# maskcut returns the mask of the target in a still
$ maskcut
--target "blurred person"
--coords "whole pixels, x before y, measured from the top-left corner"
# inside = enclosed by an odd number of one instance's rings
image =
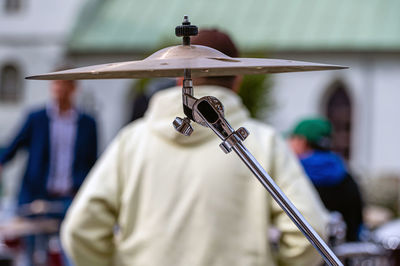
[[[316,188],[326,208],[331,211],[337,211],[341,213],[346,224],[346,241],[355,241],[359,240],[363,222],[362,217],[362,200],[360,191],[358,186],[349,172],[342,158],[338,155],[331,151],[332,125],[328,120],[321,118],[312,118],[300,121],[294,128],[289,139],[289,143],[292,149],[298,157],[306,173]]]
[[[28,204],[36,200],[59,201],[65,203],[65,208],[60,215],[63,216],[68,206],[97,158],[97,141],[96,122],[92,117],[77,110],[74,104],[74,97],[76,90],[75,81],[63,80],[57,80],[51,82],[51,101],[43,108],[30,112],[23,125],[9,146],[0,155],[0,168],[13,158],[17,151],[24,148],[29,152],[27,166],[23,177],[17,205]]]
[[[74,104],[74,98],[76,91],[75,81],[59,80],[51,82],[51,101],[43,108],[31,112],[11,143],[0,155],[0,168],[13,158],[19,149],[24,149],[28,150],[28,159],[18,198],[18,206],[17,214],[29,218],[40,216],[51,218],[62,219],[74,196],[97,158],[97,141],[96,122],[92,117],[77,110]],[[36,265],[36,251],[46,248],[35,244],[40,243],[45,243],[49,240],[48,236],[39,234],[24,238],[29,265]],[[70,264],[65,257],[64,261],[65,265]]]
[[[209,129],[193,123],[194,131],[190,138],[179,134],[172,126],[173,119],[182,112],[182,87],[174,87],[156,93],[152,98],[144,118],[136,120],[121,131],[98,161],[71,205],[62,226],[61,233],[62,243],[76,265],[110,265],[114,261],[118,265],[206,266],[221,265],[318,265],[322,260],[317,252],[238,157],[224,155],[219,148],[220,139]],[[323,233],[327,222],[327,214],[314,189],[285,143],[271,127],[251,119],[236,92],[240,84],[240,77],[193,78],[195,96],[213,95],[224,103],[226,117],[233,127],[245,126],[251,133],[245,143],[283,190],[318,232]],[[209,46],[233,57],[238,57],[237,49],[227,35],[215,30],[203,30],[190,42]],[[268,229],[275,225],[281,232],[278,256],[274,256],[268,241]]]

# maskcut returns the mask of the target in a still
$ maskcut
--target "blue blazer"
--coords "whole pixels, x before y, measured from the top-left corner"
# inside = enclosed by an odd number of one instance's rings
[[[18,204],[29,203],[37,199],[48,199],[47,186],[47,181],[49,172],[50,158],[49,119],[46,109],[40,109],[29,114],[24,124],[9,147],[8,146],[0,156],[0,164],[4,164],[11,160],[16,153],[20,148],[24,148],[28,150],[29,155],[26,170],[22,180],[21,191],[20,189]],[[74,194],[78,190],[84,179],[95,162],[97,158],[97,133],[95,120],[91,117],[82,113],[78,113],[77,130],[74,151],[74,157],[72,169],[73,189]]]

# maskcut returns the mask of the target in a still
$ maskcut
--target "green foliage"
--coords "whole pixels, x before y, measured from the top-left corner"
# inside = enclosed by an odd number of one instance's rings
[[[274,106],[272,98],[272,81],[268,75],[246,75],[243,77],[243,81],[239,91],[239,96],[241,97],[244,104],[250,112],[251,117],[262,120],[266,120],[269,114],[268,113]]]
[[[146,91],[149,83],[151,79],[149,78],[142,78],[144,79],[140,79],[132,85],[133,93],[136,95],[144,94]]]
[[[269,116],[269,111],[273,110],[274,104],[272,98],[272,81],[268,75],[245,75],[238,93],[247,109],[249,110],[251,117],[261,120],[267,120]],[[146,90],[151,79],[147,78],[139,80],[133,84],[132,91],[133,95],[139,95],[144,94]]]

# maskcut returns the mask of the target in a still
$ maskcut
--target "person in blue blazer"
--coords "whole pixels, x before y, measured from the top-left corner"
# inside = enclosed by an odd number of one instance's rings
[[[21,128],[9,145],[0,155],[0,168],[14,157],[17,151],[25,148],[29,154],[25,173],[23,177],[18,200],[19,205],[31,203],[37,200],[70,202],[84,180],[97,158],[97,141],[96,122],[92,117],[77,110],[74,105],[74,97],[76,90],[76,85],[74,81],[63,81],[59,80],[51,82],[51,90],[52,100],[44,108],[31,112]],[[68,205],[66,203],[64,213]]]

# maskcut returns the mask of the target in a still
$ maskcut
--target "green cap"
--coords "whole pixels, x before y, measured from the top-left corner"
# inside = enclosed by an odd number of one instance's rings
[[[307,141],[311,144],[321,148],[328,149],[331,147],[332,126],[330,122],[326,119],[322,118],[314,118],[310,119],[305,119],[298,123],[291,133],[292,136],[301,136],[305,137]]]

